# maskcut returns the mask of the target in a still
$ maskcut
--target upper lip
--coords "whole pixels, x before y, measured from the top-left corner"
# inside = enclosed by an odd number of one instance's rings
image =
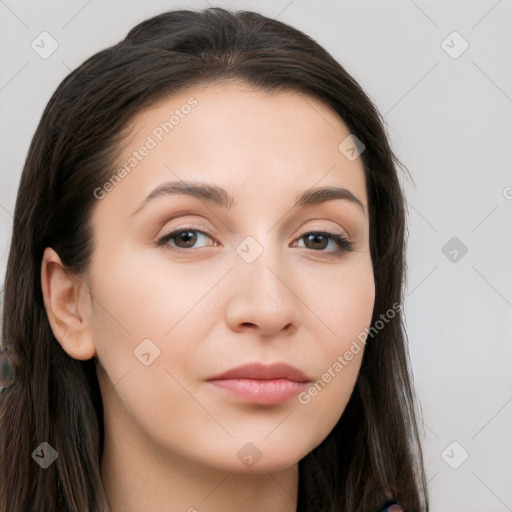
[[[274,380],[272,379],[285,379],[297,382],[309,382],[311,380],[304,372],[297,368],[288,364],[284,363],[265,364],[261,363],[252,363],[240,366],[209,378],[208,380],[241,379]]]

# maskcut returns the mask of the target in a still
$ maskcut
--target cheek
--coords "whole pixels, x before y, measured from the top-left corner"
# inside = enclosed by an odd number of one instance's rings
[[[96,264],[92,286],[95,295],[94,310],[91,326],[98,357],[105,372],[103,376],[106,391],[115,386],[127,408],[132,410],[133,417],[139,414],[148,415],[153,419],[146,418],[149,425],[166,424],[169,419],[158,417],[162,412],[162,395],[166,394],[172,403],[167,404],[169,410],[188,410],[190,398],[180,385],[196,373],[200,366],[200,345],[207,337],[214,318],[219,318],[220,313],[217,306],[210,303],[208,299],[215,296],[213,288],[223,275],[223,270],[204,265],[204,271],[198,272],[197,265],[192,279],[185,265],[167,265],[161,259],[150,264],[141,264],[139,259],[125,253],[109,259],[102,265]]]
[[[95,297],[94,310],[90,325],[103,371],[97,373],[102,385],[104,407],[120,418],[126,418],[127,411],[132,421],[147,431],[151,431],[155,437],[164,436],[160,426],[169,426],[169,411],[182,411],[188,415],[194,403],[184,388],[194,354],[200,341],[207,336],[207,325],[197,321],[199,316],[204,310],[202,298],[211,286],[210,281],[218,279],[211,275],[209,279],[187,279],[185,272],[170,271],[154,265],[137,264],[134,258],[121,255],[102,266],[96,265],[93,286]]]
[[[118,337],[122,339],[130,338],[130,345],[136,346],[137,340],[141,341],[146,338],[164,341],[172,337],[174,333],[193,320],[196,328],[200,328],[201,324],[197,324],[197,320],[203,318],[208,302],[205,298],[223,274],[224,270],[205,265],[189,268],[185,265],[170,264],[163,258],[149,258],[144,262],[144,255],[132,250],[119,255],[116,259],[109,259],[105,265],[96,264],[94,290],[97,297],[95,313],[96,322],[117,333]]]
[[[326,281],[322,294],[318,289],[316,293],[310,295],[312,302],[311,308],[322,322],[321,335],[314,337],[316,344],[310,355],[312,360],[316,360],[318,370],[317,379],[306,391],[299,396],[299,401],[309,413],[311,433],[312,437],[321,440],[332,430],[344,411],[356,382],[365,348],[365,335],[371,324],[375,297],[375,285],[370,258],[359,265],[354,265],[350,272],[343,272],[341,268],[338,274]]]
[[[341,265],[329,274],[316,279],[317,285],[312,289],[307,296],[308,305],[320,322],[322,335],[320,339],[323,354],[327,357],[325,363],[331,364],[339,354],[348,349],[352,340],[369,326],[372,318],[375,298],[375,286],[372,266],[370,256],[355,260],[346,265]]]

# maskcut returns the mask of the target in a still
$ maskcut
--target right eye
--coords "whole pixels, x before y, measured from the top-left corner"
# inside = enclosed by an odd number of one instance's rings
[[[180,228],[161,237],[157,242],[157,246],[163,246],[172,250],[182,252],[190,252],[196,250],[190,247],[197,243],[198,236],[201,237],[209,238],[213,240],[212,236],[201,230],[193,228]]]

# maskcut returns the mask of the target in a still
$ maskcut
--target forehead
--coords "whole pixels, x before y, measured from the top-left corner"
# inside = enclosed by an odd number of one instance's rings
[[[131,204],[140,203],[155,186],[170,180],[195,180],[217,184],[231,191],[233,195],[249,198],[253,195],[262,196],[263,190],[268,200],[282,202],[287,197],[293,198],[298,191],[315,186],[343,186],[349,188],[362,202],[366,203],[364,171],[361,159],[348,160],[338,147],[350,134],[348,127],[330,107],[318,99],[295,91],[266,92],[238,83],[219,83],[195,88],[167,98],[138,115],[131,123],[118,164],[118,169],[125,167],[127,176],[111,195],[124,196]],[[284,190],[290,193],[283,197]]]

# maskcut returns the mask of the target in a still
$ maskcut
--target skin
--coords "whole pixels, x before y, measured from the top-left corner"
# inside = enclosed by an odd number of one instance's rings
[[[97,202],[92,217],[95,247],[90,269],[82,280],[65,272],[58,256],[50,247],[45,250],[41,277],[46,310],[56,339],[71,357],[82,360],[96,358],[105,416],[105,444],[101,472],[112,512],[159,511],[296,511],[298,461],[324,440],[342,415],[354,387],[363,354],[362,350],[305,406],[295,397],[277,405],[250,404],[205,382],[214,375],[248,362],[286,362],[298,367],[316,382],[350,346],[359,333],[370,326],[375,294],[370,248],[365,181],[361,157],[350,162],[337,147],[351,133],[331,108],[314,98],[293,92],[266,93],[238,83],[222,83],[194,89],[166,100],[136,117],[119,162],[120,166],[172,112],[194,97],[199,104],[118,184]],[[161,196],[131,216],[155,187],[171,180],[197,180],[225,187],[234,197],[235,205],[229,210],[187,195]],[[294,196],[309,188],[322,186],[347,187],[365,207],[340,199],[291,210]],[[334,239],[316,246],[303,235],[322,230],[346,235],[354,251],[341,253]],[[186,245],[178,237],[159,247],[155,240],[182,227],[211,231]],[[259,243],[263,252],[250,264],[235,251],[248,235]],[[147,367],[133,353],[145,338],[159,348],[161,354]],[[250,441],[262,456],[250,467],[236,453]]]

